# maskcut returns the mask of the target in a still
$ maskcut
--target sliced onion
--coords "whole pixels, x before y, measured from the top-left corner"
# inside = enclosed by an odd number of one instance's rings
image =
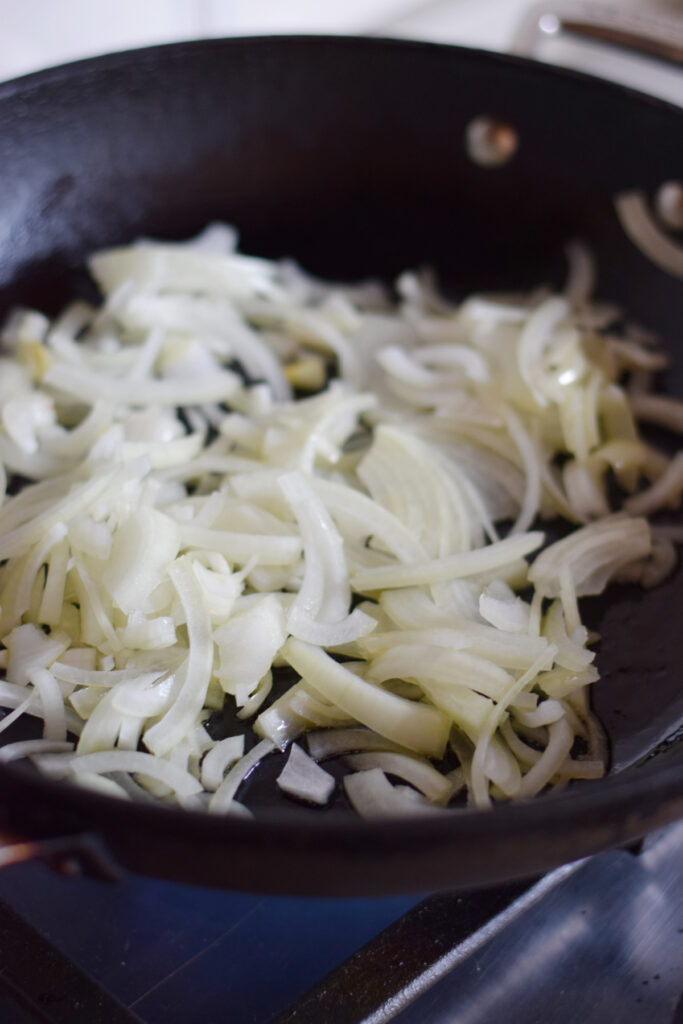
[[[367,751],[392,751],[400,753],[406,752],[402,748],[376,733],[366,729],[346,728],[315,731],[308,734],[307,743],[310,754],[317,761],[347,753]]]
[[[678,452],[674,457],[663,474],[651,487],[637,495],[627,499],[625,503],[626,510],[633,516],[649,515],[662,508],[679,506],[683,489],[683,452]]]
[[[257,766],[260,761],[275,749],[275,745],[270,739],[262,739],[260,742],[234,764],[222,781],[211,798],[209,805],[209,810],[215,813],[225,813],[230,811],[234,802],[234,798],[241,784],[250,772]]]
[[[201,785],[192,775],[163,759],[143,752],[124,750],[109,750],[83,755],[59,755],[53,754],[42,756],[38,763],[42,770],[55,777],[83,773],[106,774],[110,772],[123,771],[157,780],[172,789],[182,801],[202,791]]]
[[[562,704],[554,700],[550,699],[541,702],[536,709],[531,711],[515,708],[514,714],[516,719],[523,724],[532,728],[548,725],[564,717],[565,713]]]
[[[489,743],[484,764],[484,772],[487,778],[506,796],[514,796],[519,793],[521,786],[521,774],[518,762],[507,747],[495,735]]]
[[[40,668],[31,673],[30,681],[40,695],[43,711],[43,718],[44,724],[43,737],[47,740],[58,742],[65,742],[67,732],[64,700],[55,676],[47,670]]]
[[[254,725],[254,729],[257,734],[272,742],[274,746],[284,751],[291,741],[307,730],[312,724],[309,720],[294,710],[293,705],[295,696],[304,689],[302,683],[296,683],[259,715]]]
[[[373,751],[354,754],[346,758],[347,762],[355,770],[381,769],[384,773],[393,775],[412,785],[431,801],[438,804],[446,804],[453,793],[452,782],[430,765],[428,761],[401,753],[381,751]]]
[[[633,413],[638,419],[655,424],[683,434],[683,402],[677,399],[663,395],[645,394],[632,395],[630,405]]]
[[[662,269],[675,276],[683,278],[683,248],[675,243],[665,232],[660,229],[649,211],[645,195],[638,190],[619,194],[615,200],[616,211],[623,229],[634,244],[653,262]]]
[[[203,706],[212,672],[213,650],[211,623],[197,579],[189,562],[182,559],[175,562],[169,571],[186,615],[188,632],[189,652],[187,660],[184,664],[184,679],[173,704],[162,719],[145,732],[145,745],[154,753],[160,755],[169,752],[175,744],[184,737],[196,720]]]
[[[564,247],[569,266],[569,271],[564,290],[565,296],[572,307],[582,306],[588,301],[594,289],[596,278],[596,268],[595,261],[589,249],[580,240],[573,240]]]
[[[41,740],[27,740],[6,744],[0,748],[0,762],[5,763],[37,754],[50,753],[59,753],[73,750],[72,742],[43,739]]]
[[[517,793],[521,797],[533,796],[541,790],[559,770],[568,756],[574,741],[574,735],[565,718],[561,718],[550,725],[549,730],[549,738],[547,746],[540,758],[529,770],[523,778]]]
[[[33,755],[41,768],[106,792],[249,816],[234,796],[259,758],[319,725],[309,747],[323,756],[356,750],[348,792],[364,813],[425,812],[430,800],[447,800],[455,779],[477,806],[600,774],[605,764],[604,740],[588,709],[586,687],[598,678],[577,602],[617,578],[652,585],[667,577],[676,562],[676,527],[651,532],[642,514],[681,502],[680,455],[671,460],[639,439],[635,416],[678,430],[681,403],[646,393],[666,360],[651,337],[620,329],[621,311],[589,301],[596,267],[580,242],[568,247],[570,271],[564,296],[544,290],[512,298],[473,296],[458,307],[441,299],[428,279],[405,273],[394,309],[385,294],[316,281],[295,267],[245,257],[234,251],[234,232],[221,226],[182,246],[148,242],[95,256],[92,267],[106,294],[101,308],[73,302],[54,323],[28,310],[8,324],[0,385],[0,662],[0,706],[17,709],[0,722],[0,732],[24,713],[43,718],[44,739]],[[265,739],[245,756],[241,735],[214,744],[203,724],[224,705],[226,691],[240,719],[258,714],[253,729]],[[296,746],[281,779],[304,798],[325,775]],[[542,532],[527,532],[539,514],[588,524],[526,563],[545,541]],[[461,762],[453,777],[442,775],[423,757],[440,758],[448,741]],[[267,706],[278,669],[289,666],[303,678]],[[626,514],[610,515],[609,473],[627,493]],[[570,735],[588,739],[588,755],[573,761],[567,748]],[[289,380],[321,387],[320,393],[293,400]],[[43,745],[63,743],[68,732],[80,737],[76,754]],[[626,220],[644,204],[620,197]],[[11,497],[16,474],[35,481]],[[333,359],[340,379],[323,386]],[[533,583],[530,604],[515,594]],[[392,787],[386,771],[408,783]],[[502,520],[515,524],[503,541]]]
[[[401,587],[411,587],[473,576],[503,567],[537,550],[543,543],[544,535],[538,531],[506,539],[475,550],[414,565],[393,565],[357,573],[351,580],[353,588],[363,593]]]
[[[513,596],[512,600],[504,600],[498,599],[487,593],[482,593],[479,599],[479,609],[481,616],[497,629],[509,633],[527,633],[529,625],[529,607],[519,598]]]
[[[31,703],[31,697],[29,697],[21,703],[11,712],[3,717],[0,721],[0,733],[8,729],[26,712],[27,712]]]
[[[276,780],[279,788],[287,794],[303,801],[319,805],[327,804],[335,786],[335,778],[325,771],[296,744],[292,744],[287,762],[284,768]]]
[[[400,818],[444,813],[442,809],[431,804],[413,799],[417,795],[414,790],[392,786],[383,771],[378,768],[364,770],[344,777],[344,788],[349,799],[354,808],[361,817],[369,819]]]
[[[319,693],[358,721],[410,750],[438,757],[443,754],[448,734],[448,722],[439,712],[423,703],[408,701],[361,679],[333,660],[322,651],[291,637],[284,648],[284,654],[291,665],[303,677],[310,688]]]
[[[648,555],[651,548],[650,531],[646,520],[639,518],[630,519],[616,516],[590,524],[545,549],[536,559],[529,572],[529,578],[546,597],[559,596],[561,584],[561,573],[564,565],[568,564],[571,570],[576,594],[582,596],[602,592],[608,580],[623,567]]]
[[[315,697],[302,687],[295,687],[290,703],[291,709],[310,724],[325,727],[343,726],[353,722],[349,715],[338,709],[332,704]]]
[[[201,766],[201,778],[202,784],[206,790],[213,791],[217,790],[222,781],[227,770],[244,755],[244,737],[240,735],[226,738],[216,743],[204,756]]]
[[[397,645],[373,659],[368,670],[369,677],[380,682],[394,678],[414,679],[419,683],[431,681],[448,685],[467,687],[489,697],[498,698],[505,692],[511,681],[511,676],[503,669],[491,662],[466,652],[447,648],[432,649],[426,645],[405,645]]]

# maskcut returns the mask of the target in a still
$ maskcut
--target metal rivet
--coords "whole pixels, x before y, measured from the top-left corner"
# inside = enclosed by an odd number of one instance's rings
[[[519,139],[517,132],[510,125],[486,116],[481,116],[472,120],[466,128],[465,137],[465,144],[468,155],[473,162],[483,167],[501,167],[510,161],[518,149]]]
[[[541,15],[538,21],[538,30],[545,35],[552,36],[558,34],[562,26],[560,20],[556,14],[549,13]]]
[[[655,196],[655,208],[658,216],[663,225],[669,229],[677,231],[683,230],[683,183],[676,181],[669,181],[660,186]]]

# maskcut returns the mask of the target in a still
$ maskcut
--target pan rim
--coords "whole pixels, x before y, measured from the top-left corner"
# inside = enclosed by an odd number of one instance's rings
[[[571,68],[554,65],[532,57],[443,42],[378,35],[282,33],[276,34],[206,37],[132,48],[95,55],[61,63],[24,74],[0,82],[0,104],[19,95],[27,96],[43,87],[82,77],[117,71],[134,63],[141,66],[179,59],[194,51],[271,47],[281,48],[312,44],[320,48],[342,48],[363,46],[369,49],[424,50],[444,54],[457,54],[463,60],[489,61],[493,65],[516,66],[541,75],[570,79],[592,90],[596,88],[621,95],[625,94],[648,105],[682,114],[682,108],[671,102],[618,82]]]
[[[282,49],[296,45],[342,48],[361,45],[373,50],[427,51],[456,56],[461,60],[523,68],[528,73],[570,79],[584,88],[618,94],[683,118],[683,111],[676,105],[622,85],[529,58],[440,43],[384,37],[304,35],[244,36],[202,39],[123,51],[83,59],[34,72],[0,83],[0,105],[7,106],[42,89],[63,82],[75,83],[135,66],[144,67],[184,60],[187,53],[249,49],[271,46]],[[97,808],[99,818],[109,814],[116,820],[152,828],[187,830],[203,836],[248,841],[255,838],[301,841],[301,832],[307,832],[306,842],[366,839],[387,848],[399,839],[408,840],[407,818],[367,821],[351,816],[332,819],[326,816],[298,818],[293,815],[269,811],[252,821],[155,804],[138,805],[81,789],[68,783],[31,775],[14,765],[0,765],[0,785],[25,797],[59,798],[66,808],[87,814]],[[458,834],[463,841],[520,832],[543,824],[550,832],[604,813],[628,815],[649,794],[672,801],[683,796],[683,778],[680,766],[674,763],[653,764],[650,768],[643,764],[636,772],[629,768],[612,776],[522,803],[499,804],[490,811],[471,808],[435,818],[420,819],[419,837],[410,841],[422,846],[434,841],[448,841]],[[3,794],[0,804],[8,802]]]
[[[0,764],[0,784],[26,794],[62,798],[76,810],[106,807],[132,819],[140,816],[153,827],[153,817],[159,826],[186,825],[193,828],[200,827],[209,835],[225,836],[232,833],[237,837],[269,836],[275,829],[280,837],[286,831],[314,833],[316,839],[353,835],[374,840],[404,834],[407,823],[419,820],[421,840],[448,836],[452,833],[490,833],[518,831],[543,823],[550,830],[557,824],[567,825],[581,818],[621,809],[626,813],[632,804],[637,804],[654,789],[683,797],[683,780],[680,764],[668,763],[647,768],[645,762],[600,779],[581,782],[560,792],[541,795],[525,801],[498,803],[487,809],[468,807],[448,809],[443,815],[416,818],[406,817],[366,820],[352,814],[329,816],[323,811],[318,818],[311,815],[296,817],[296,806],[279,810],[265,809],[253,819],[217,814],[154,802],[126,801],[111,795],[82,789],[69,782],[34,774],[18,764]]]

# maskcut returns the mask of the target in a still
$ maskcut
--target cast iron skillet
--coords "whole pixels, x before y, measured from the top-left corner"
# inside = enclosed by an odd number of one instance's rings
[[[631,315],[659,331],[675,356],[683,317],[683,286],[647,262],[623,236],[613,211],[612,196],[635,185],[649,192],[683,172],[683,112],[614,85],[518,59],[427,44],[364,39],[280,38],[200,42],[110,56],[44,72],[0,86],[0,315],[20,301],[54,312],[70,294],[87,289],[81,265],[88,251],[137,236],[186,237],[217,217],[240,226],[243,250],[271,256],[292,255],[318,274],[348,278],[396,272],[423,263],[435,266],[452,292],[562,281],[562,243],[578,235],[590,243],[599,258],[601,296],[627,305]],[[277,757],[249,787],[247,801],[258,807],[257,821],[226,820],[158,807],[125,803],[41,779],[19,764],[1,768],[1,801],[6,823],[31,836],[88,831],[98,835],[120,863],[138,872],[214,886],[297,894],[375,894],[477,885],[531,873],[638,837],[683,815],[683,743],[661,744],[683,718],[680,641],[683,575],[652,592],[620,587],[588,608],[589,622],[603,633],[598,659],[605,678],[596,688],[595,706],[611,738],[613,776],[534,802],[413,823],[367,824],[353,818],[339,799],[330,811],[309,812],[274,798]],[[463,142],[466,126],[477,115],[493,115],[519,132],[519,151],[505,167],[485,170],[469,161]],[[681,392],[683,351],[665,385]]]

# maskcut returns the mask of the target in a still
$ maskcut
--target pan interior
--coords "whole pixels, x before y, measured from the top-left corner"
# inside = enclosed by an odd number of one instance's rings
[[[618,189],[640,185],[650,192],[675,171],[675,137],[681,138],[682,115],[619,90],[500,58],[391,44],[353,46],[352,41],[263,41],[158,50],[130,59],[116,58],[27,82],[0,96],[0,162],[4,183],[0,201],[0,317],[19,302],[54,313],[69,296],[93,294],[83,271],[84,257],[95,248],[145,235],[181,239],[220,218],[238,226],[243,251],[274,257],[290,256],[320,276],[351,281],[374,275],[389,280],[406,267],[434,266],[447,293],[458,298],[473,292],[561,284],[565,271],[564,244],[577,236],[592,246],[599,268],[598,296],[621,304],[631,318],[659,332],[674,364],[660,384],[668,392],[683,395],[683,352],[680,345],[683,299],[682,285],[647,262],[623,236],[611,203]],[[683,575],[680,570],[653,592],[618,586],[586,604],[586,623],[601,634],[597,662],[603,678],[594,689],[594,706],[609,736],[613,771],[631,770],[655,750],[656,759],[683,759],[683,744],[667,742],[683,724],[680,633]],[[471,118],[490,110],[514,125],[520,136],[520,150],[505,167],[487,170],[470,162],[463,141]],[[274,756],[247,783],[246,802],[264,809],[283,805],[273,781],[282,761]],[[342,795],[329,811],[309,811],[289,803],[288,810],[297,815],[348,813]]]

